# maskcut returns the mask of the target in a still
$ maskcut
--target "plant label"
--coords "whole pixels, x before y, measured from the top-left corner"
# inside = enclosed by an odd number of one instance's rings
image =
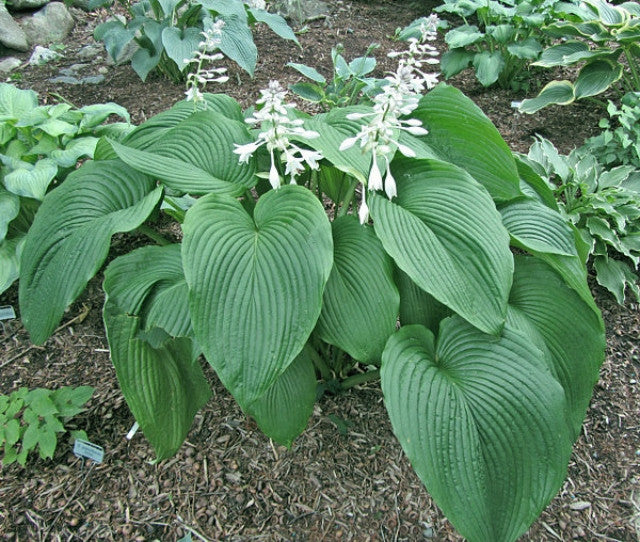
[[[100,446],[95,444],[88,441],[78,439],[75,440],[73,452],[78,457],[86,458],[91,460],[97,463],[102,463],[104,456],[104,449]]]
[[[0,306],[0,321],[5,320],[11,319],[15,319],[16,315],[14,309],[11,305],[7,305],[5,306]]]

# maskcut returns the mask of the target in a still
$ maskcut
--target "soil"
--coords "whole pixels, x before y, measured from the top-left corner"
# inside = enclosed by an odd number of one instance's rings
[[[68,311],[58,331],[42,346],[33,346],[19,319],[5,321],[0,329],[0,394],[22,386],[55,388],[64,385],[92,385],[96,390],[85,411],[69,422],[68,427],[85,429],[91,441],[105,448],[105,459],[100,465],[74,457],[67,437],[62,438],[52,461],[31,457],[24,468],[14,464],[0,470],[0,536],[6,540],[179,540],[267,540],[444,541],[461,540],[428,495],[411,468],[392,433],[378,385],[359,386],[339,396],[324,395],[317,404],[306,431],[295,441],[291,451],[273,444],[241,410],[204,363],[214,396],[197,416],[187,440],[174,458],[154,465],[154,453],[140,432],[129,441],[125,436],[134,422],[118,387],[101,321],[102,289],[99,275]],[[594,286],[594,294],[606,322],[608,342],[606,357],[581,436],[575,445],[566,481],[555,499],[522,539],[532,541],[631,541],[640,539],[640,313],[635,302],[618,306],[604,291]],[[283,84],[299,81],[299,75],[284,65],[293,61],[317,67],[325,76],[331,73],[330,49],[342,42],[347,57],[361,56],[372,42],[379,43],[377,77],[393,67],[385,53],[399,46],[390,39],[395,30],[430,12],[436,2],[330,0],[330,17],[308,22],[298,48],[259,27],[254,34],[260,57],[254,79],[229,62],[230,81],[214,90],[230,94],[246,107],[253,103],[270,79],[278,78]],[[43,102],[56,102],[61,96],[79,106],[114,101],[127,108],[136,124],[167,108],[183,97],[184,88],[153,74],[143,84],[129,66],[113,66],[102,53],[86,70],[108,67],[104,84],[68,86],[48,81],[62,69],[76,63],[80,47],[94,43],[92,29],[107,16],[106,10],[89,13],[73,10],[77,26],[66,42],[63,59],[40,68],[23,67],[16,85],[37,90]],[[470,72],[449,80],[472,98],[492,120],[512,149],[525,153],[537,132],[566,152],[596,132],[603,109],[588,103],[549,108],[529,117],[516,113],[511,104],[525,95],[481,87]],[[143,241],[134,235],[122,235],[115,240],[115,254]],[[0,305],[18,306],[16,285],[0,297]],[[552,74],[535,74],[530,95]]]

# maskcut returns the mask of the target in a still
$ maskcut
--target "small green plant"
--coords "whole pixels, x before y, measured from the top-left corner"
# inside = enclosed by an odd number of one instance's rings
[[[137,43],[138,49],[131,58],[131,66],[143,81],[152,70],[156,69],[174,82],[184,81],[189,71],[189,65],[202,40],[202,34],[211,30],[218,21],[224,21],[224,29],[218,46],[221,52],[253,76],[257,60],[257,51],[250,28],[257,23],[266,23],[278,36],[299,43],[293,31],[282,17],[255,6],[264,5],[259,3],[245,3],[241,0],[144,0],[134,3],[123,0],[118,0],[127,9],[130,19],[125,21],[115,18],[97,26],[94,33],[95,39],[104,42],[106,50],[116,62],[125,48],[132,42]],[[115,0],[97,0],[92,6],[110,6]]]
[[[2,83],[0,87],[0,293],[6,290],[19,275],[19,257],[24,237],[41,202],[50,188],[63,181],[75,167],[79,160],[91,158],[100,136],[107,134],[116,139],[133,128],[129,123],[129,115],[125,108],[113,103],[86,106],[78,109],[66,103],[39,106],[37,94],[29,90],[21,90],[10,84]],[[103,124],[112,115],[117,115],[125,119],[127,123]]]
[[[41,459],[52,459],[57,446],[59,435],[66,432],[65,424],[71,418],[83,411],[83,406],[92,396],[94,389],[88,386],[64,387],[54,390],[39,388],[30,390],[26,387],[22,387],[8,395],[0,395],[0,448],[3,448],[2,467],[16,462],[24,466],[29,454],[37,450]],[[81,430],[70,430],[71,438],[87,440],[87,434]]]
[[[606,169],[591,152],[588,146],[572,151],[568,156],[560,155],[550,141],[541,138],[532,145],[525,160],[533,169],[554,190],[560,210],[577,228],[587,248],[586,253],[598,283],[609,291],[621,305],[624,301],[626,288],[632,293],[636,300],[640,301],[640,288],[638,284],[637,268],[640,261],[640,171],[634,166],[622,166]]]
[[[548,68],[572,66],[582,64],[575,82],[565,80],[549,82],[535,98],[523,100],[519,110],[528,113],[533,113],[551,104],[567,105],[577,100],[599,95],[611,87],[618,88],[624,93],[640,90],[640,4],[630,1],[615,5],[602,0],[585,0],[579,3],[559,2],[554,6],[554,14],[559,19],[543,28],[547,34],[560,42],[546,49],[532,65]]]
[[[344,47],[340,44],[331,50],[331,56],[333,64],[333,75],[331,80],[329,81],[313,67],[297,63],[288,63],[287,66],[293,68],[311,81],[292,84],[290,90],[307,101],[320,104],[326,112],[334,107],[342,107],[352,105],[361,101],[364,94],[369,95],[376,91],[376,86],[380,83],[378,78],[368,77],[376,66],[376,58],[368,56],[378,48],[379,44],[371,44],[363,56],[356,58],[349,62],[343,57]]]
[[[443,75],[448,78],[472,66],[479,82],[486,87],[496,84],[502,88],[510,88],[519,90],[528,86],[526,66],[533,60],[537,59],[548,40],[542,32],[543,25],[551,21],[552,15],[550,8],[553,4],[553,0],[533,0],[529,1],[507,0],[447,0],[434,11],[450,13],[463,19],[464,24],[453,28],[446,33],[445,41],[449,49],[442,57],[441,62]],[[475,16],[477,24],[470,24],[470,19]]]
[[[600,163],[608,167],[614,167],[620,165],[631,165],[640,171],[640,92],[627,93],[622,99],[620,109],[610,100],[607,109],[609,117],[601,119],[599,124],[603,131],[596,136],[589,138],[584,145],[597,159]]]

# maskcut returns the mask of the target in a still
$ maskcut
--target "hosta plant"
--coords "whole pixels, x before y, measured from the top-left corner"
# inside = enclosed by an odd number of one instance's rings
[[[445,35],[445,41],[449,50],[441,57],[442,71],[447,79],[468,68],[473,67],[476,77],[481,84],[486,87],[496,84],[502,88],[520,89],[528,87],[527,76],[527,66],[538,57],[549,40],[542,31],[542,26],[552,20],[552,0],[529,0],[525,1],[507,0],[446,0],[435,11],[441,13],[447,13],[460,17],[463,23],[448,30]]]
[[[15,462],[23,466],[30,454],[37,450],[41,459],[51,459],[57,447],[59,435],[68,431],[65,425],[70,419],[84,410],[83,406],[92,396],[94,388],[87,386],[65,387],[54,390],[42,388],[29,389],[22,387],[8,395],[0,395],[0,446],[3,450],[3,455],[0,461],[1,466],[7,466]],[[70,430],[71,437],[86,440],[87,436],[83,430]]]
[[[627,92],[640,91],[640,4],[632,1],[625,2],[615,5],[602,0],[584,0],[580,3],[568,2],[558,2],[553,9],[558,20],[546,26],[544,31],[558,42],[543,51],[539,59],[531,65],[549,68],[581,65],[575,82],[565,80],[553,81],[545,86],[535,98],[524,100],[520,107],[521,111],[532,113],[551,104],[567,105],[579,99],[588,98],[601,94],[611,87]]]
[[[413,69],[411,58],[402,57],[397,71],[387,76],[369,105],[357,105],[310,116],[298,111],[277,82],[271,83],[246,118],[236,101],[224,95],[205,95],[197,103],[183,102],[147,121],[121,142],[103,140],[93,161],[82,166],[46,198],[24,245],[20,283],[20,305],[23,322],[37,344],[51,335],[67,307],[104,263],[112,234],[136,228],[161,208],[179,220],[183,235],[180,243],[159,242],[114,258],[104,272],[104,322],[118,380],[130,408],[160,460],[176,453],[210,392],[198,358],[201,353],[239,404],[274,441],[288,446],[304,430],[316,399],[318,377],[337,391],[359,381],[379,378],[394,432],[427,489],[462,535],[473,541],[516,540],[536,518],[562,485],[573,443],[579,432],[604,353],[603,323],[587,286],[582,239],[555,209],[553,193],[536,174],[516,159],[489,120],[462,92],[443,84],[426,93],[432,82]],[[350,375],[349,363],[361,367]]]
[[[601,119],[599,125],[603,129],[601,133],[586,140],[584,147],[597,158],[599,162],[608,167],[623,165],[631,165],[640,171],[640,92],[632,92],[623,96],[619,109],[613,101],[608,102],[607,111],[609,118]]]
[[[0,293],[6,290],[19,275],[19,257],[22,244],[38,207],[50,188],[63,181],[69,172],[74,169],[78,161],[92,157],[99,137],[107,132],[115,139],[134,127],[129,124],[129,115],[125,108],[113,103],[90,105],[78,109],[66,103],[51,105],[38,105],[38,95],[30,90],[21,90],[10,84],[0,83]],[[112,115],[117,115],[127,122],[106,125],[105,121]]]
[[[597,282],[611,292],[621,305],[624,301],[627,288],[633,295],[640,302],[640,289],[637,272],[640,261],[640,170],[630,164],[607,169],[600,163],[587,146],[572,151],[568,156],[559,154],[550,141],[540,138],[530,149],[527,157],[522,157],[545,181],[555,193],[561,213],[575,225],[587,246],[590,260]]]
[[[174,82],[185,81],[194,57],[201,48],[202,37],[222,22],[224,26],[217,48],[226,56],[236,63],[252,76],[257,62],[257,49],[254,42],[251,28],[257,23],[264,23],[280,37],[299,43],[293,31],[281,16],[265,10],[263,4],[238,0],[143,0],[133,3],[123,0],[118,0],[126,9],[130,18],[126,20],[114,18],[97,26],[94,33],[96,40],[103,41],[107,51],[114,61],[118,61],[129,46],[135,45],[136,49],[131,58],[131,66],[144,82],[152,70],[156,69]],[[115,0],[97,0],[92,6],[111,6]]]

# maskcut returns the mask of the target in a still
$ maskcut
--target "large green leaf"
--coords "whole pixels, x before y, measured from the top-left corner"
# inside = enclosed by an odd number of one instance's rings
[[[606,59],[600,59],[589,63],[580,70],[579,74],[574,86],[574,91],[576,99],[597,95],[605,91],[614,83],[621,79],[623,72],[623,65]]]
[[[166,186],[179,191],[194,194],[204,194],[210,192],[234,195],[239,195],[255,184],[255,162],[251,159],[248,164],[240,164],[234,151],[234,143],[240,144],[251,142],[251,136],[243,123],[233,121],[213,111],[204,111],[195,113],[168,130],[144,151],[113,142],[112,146],[120,159],[132,167],[147,174],[159,177]]]
[[[568,418],[573,428],[573,440],[579,435],[592,392],[599,375],[599,368],[604,358],[605,339],[602,318],[588,307],[578,294],[566,286],[561,277],[546,264],[536,258],[516,255],[514,281],[509,302],[508,323],[525,331],[517,319],[524,316],[538,332],[551,355],[554,373],[564,389],[567,400]]]
[[[398,197],[391,201],[377,194],[371,194],[368,199],[375,230],[385,249],[394,259],[399,267],[419,286],[483,331],[496,334],[500,332],[504,321],[513,268],[508,234],[489,194],[463,170],[446,162],[430,160],[404,162],[393,170],[398,189]]]
[[[440,84],[421,99],[419,106],[412,115],[422,121],[429,134],[423,138],[442,158],[465,169],[488,190],[495,200],[509,200],[519,195],[519,177],[513,155],[493,124],[473,102],[458,90],[445,84]]]
[[[200,199],[187,213],[184,224],[183,265],[190,292],[190,305],[195,335],[205,354],[222,381],[243,408],[247,408],[264,394],[300,352],[317,321],[321,308],[323,291],[332,267],[333,244],[330,225],[322,205],[308,189],[295,185],[288,185],[261,196],[251,217],[238,201],[228,197],[211,194]]]
[[[294,32],[283,17],[275,13],[270,13],[261,9],[249,9],[249,10],[254,19],[258,22],[266,23],[272,31],[282,38],[293,41],[299,45],[298,40]]]
[[[22,166],[5,175],[4,182],[7,189],[14,194],[39,200],[43,199],[50,184],[58,172],[58,168],[55,162],[50,159],[40,159],[33,165],[21,161]]]
[[[130,169],[119,161],[86,163],[78,170],[69,175],[63,184],[48,194],[41,206],[25,240],[21,263],[19,296],[23,324],[30,331],[32,342],[42,344],[57,326],[67,306],[81,293],[89,279],[97,272],[108,254],[111,235],[135,229],[147,218],[159,201],[162,191],[151,179]]]
[[[441,57],[441,66],[442,72],[447,79],[454,76],[470,66],[474,56],[473,52],[468,51],[464,48],[456,48],[446,51]]]
[[[449,48],[452,49],[464,47],[475,43],[481,40],[485,37],[483,33],[479,31],[478,27],[474,25],[463,25],[450,30],[445,36],[445,41]]]
[[[568,256],[577,256],[573,233],[568,224],[559,213],[535,200],[527,198],[519,198],[504,205],[499,208],[504,225],[514,240],[515,244],[521,248],[537,251]]]
[[[531,114],[549,105],[558,104],[563,105],[567,105],[571,103],[575,100],[574,89],[573,84],[569,81],[563,80],[561,81],[552,81],[545,86],[535,98],[523,100],[519,107],[520,111]]]
[[[383,353],[381,383],[393,429],[412,465],[434,499],[450,521],[470,542],[515,541],[537,517],[562,484],[571,451],[571,431],[564,415],[566,404],[563,389],[554,378],[543,360],[542,352],[524,335],[506,327],[499,338],[483,334],[457,316],[442,321],[437,342],[432,333],[422,326],[403,327],[390,339]]]
[[[494,52],[484,51],[475,55],[473,59],[473,65],[475,69],[477,79],[483,86],[488,87],[497,81],[505,66],[505,61],[502,54],[499,50]]]
[[[4,188],[0,183],[0,243],[5,237],[8,230],[9,224],[18,214],[20,210],[20,200],[17,195],[4,189]]]
[[[155,327],[163,329],[166,333],[174,337],[191,335],[191,321],[188,304],[188,290],[182,267],[181,252],[180,245],[174,244],[163,246],[145,246],[117,258],[110,264],[105,272],[104,288],[108,295],[110,304],[120,313],[139,316],[139,329],[147,332]]]
[[[192,340],[185,338],[170,339],[157,348],[138,337],[139,318],[116,312],[107,299],[104,316],[111,357],[121,389],[131,411],[146,437],[153,446],[158,461],[173,455],[182,444],[191,426],[195,413],[207,402],[211,393],[201,368],[192,353]]]
[[[344,350],[354,359],[366,363],[379,363],[383,348],[389,336],[395,331],[399,305],[399,295],[393,280],[393,262],[386,253],[371,227],[361,225],[355,216],[344,216],[333,221],[334,264],[324,292],[322,310],[316,330],[323,340]]]
[[[167,25],[165,21],[161,24],[148,18],[142,26],[144,32],[142,37],[137,40],[140,47],[134,54],[131,60],[131,66],[141,79],[144,82],[150,71],[154,69],[160,61],[163,48],[162,43],[162,34],[163,30]]]
[[[221,16],[225,23],[221,37],[221,42],[219,46],[220,51],[226,56],[235,62],[252,76],[254,72],[258,55],[251,30],[247,25],[246,14],[244,19],[235,15]]]
[[[0,122],[13,121],[18,121],[25,115],[29,113],[38,106],[38,98],[36,93],[31,90],[21,90],[11,84],[5,83],[0,83]]]
[[[182,29],[173,26],[165,28],[162,32],[162,43],[168,57],[174,61],[180,70],[183,70],[193,58],[199,47],[199,43],[203,41],[203,37],[199,28],[193,27]]]
[[[317,382],[313,363],[303,350],[264,394],[247,408],[247,412],[255,418],[261,430],[269,437],[278,443],[290,448],[293,441],[304,430],[313,411],[313,406],[315,402]]]
[[[567,66],[584,59],[590,57],[590,50],[589,46],[586,42],[578,40],[570,40],[550,47],[544,50],[539,60],[532,64],[536,66],[546,67]]]

